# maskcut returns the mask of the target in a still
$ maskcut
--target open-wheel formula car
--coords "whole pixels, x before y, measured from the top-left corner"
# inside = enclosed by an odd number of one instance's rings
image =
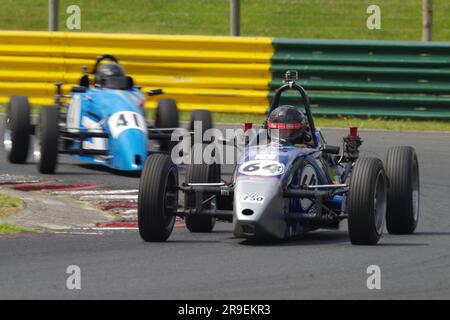
[[[40,173],[53,173],[58,165],[58,154],[69,154],[85,163],[103,165],[119,171],[141,171],[149,153],[149,139],[159,140],[160,152],[169,152],[175,143],[171,141],[171,133],[179,127],[179,115],[176,101],[169,99],[160,99],[155,114],[155,123],[153,127],[146,121],[144,104],[145,100],[140,87],[136,86],[132,78],[126,75],[116,58],[110,55],[98,56],[91,73],[95,78],[94,82],[90,80],[89,74],[85,69],[78,86],[73,86],[70,95],[62,95],[62,83],[56,83],[55,105],[41,108],[37,124],[32,123],[30,113],[30,105],[26,96],[12,96],[9,102],[4,135],[4,145],[9,161],[13,163],[24,163],[27,159],[31,143],[34,148],[33,154]],[[206,110],[195,110],[192,114],[192,121],[202,121],[203,131],[212,126],[211,114]],[[162,94],[161,89],[147,91],[149,95]],[[30,139],[34,135],[36,139]]]
[[[267,130],[260,132],[269,137],[265,145],[253,145],[249,142],[242,157],[236,166],[231,183],[221,181],[221,166],[217,164],[192,164],[188,166],[185,183],[179,185],[177,168],[165,154],[150,155],[141,176],[138,205],[138,221],[140,236],[146,241],[165,241],[171,235],[176,216],[183,217],[190,232],[211,232],[217,219],[233,222],[233,234],[238,238],[261,239],[285,239],[321,228],[337,229],[342,219],[348,219],[348,231],[352,244],[373,245],[378,242],[386,224],[388,232],[394,234],[413,234],[418,222],[419,212],[419,166],[415,150],[407,145],[388,148],[386,162],[374,157],[360,157],[359,150],[362,141],[357,132],[357,128],[351,128],[349,134],[343,138],[343,147],[327,145],[320,131],[315,127],[307,93],[297,82],[297,72],[286,72],[286,83],[276,91],[269,110],[270,114],[264,125]],[[297,92],[301,96],[300,105],[304,105],[305,115],[295,106],[279,106],[281,94],[289,90]],[[177,204],[180,193],[184,193],[184,205],[180,209]]]

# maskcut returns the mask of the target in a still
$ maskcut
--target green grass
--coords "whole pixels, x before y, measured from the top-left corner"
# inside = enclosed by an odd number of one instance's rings
[[[3,217],[11,215],[19,211],[22,207],[22,203],[21,199],[10,195],[4,194],[0,194],[0,217]]]
[[[355,126],[365,129],[403,130],[408,131],[414,131],[418,130],[423,131],[443,131],[450,132],[450,120],[427,120],[405,119],[373,118],[347,117],[337,117],[315,116],[315,124],[317,127],[344,128]],[[265,115],[228,113],[214,113],[213,118],[216,123],[240,123],[251,122],[256,124],[264,122]],[[191,114],[190,112],[180,112],[180,121],[189,121]],[[33,106],[32,111],[33,114],[37,114],[40,107],[38,106]],[[148,116],[149,120],[153,120],[153,111],[148,111]],[[5,105],[0,105],[0,113],[5,113]]]
[[[25,232],[31,232],[31,230],[19,227],[13,224],[6,223],[4,224],[0,224],[0,234],[11,234]]]
[[[0,218],[4,218],[12,215],[20,211],[23,207],[22,201],[20,198],[6,194],[0,194]],[[23,228],[13,224],[9,223],[0,223],[0,234],[9,234],[25,232],[30,232],[33,230]]]
[[[393,119],[379,118],[338,117],[315,116],[314,120],[316,127],[327,128],[348,128],[354,126],[365,129],[371,129],[417,131],[445,131],[450,132],[450,121],[432,120]],[[214,121],[217,123],[241,123],[250,122],[258,124],[263,122],[266,117],[262,115],[244,114],[224,114],[214,113]],[[189,115],[182,115],[182,119],[189,119]]]
[[[264,36],[300,38],[406,40],[421,40],[421,1],[387,0],[276,0],[241,0],[241,33],[245,36]],[[66,30],[67,6],[75,4],[81,8],[81,32],[124,32],[137,33],[229,35],[229,0],[97,0],[60,0],[60,30]],[[2,0],[2,10],[0,10],[0,29],[21,30],[47,30],[47,10],[48,0]],[[450,2],[446,0],[434,0],[434,12],[433,39],[439,41],[450,41]],[[372,4],[377,4],[381,9],[381,30],[370,30],[366,29],[367,7]]]

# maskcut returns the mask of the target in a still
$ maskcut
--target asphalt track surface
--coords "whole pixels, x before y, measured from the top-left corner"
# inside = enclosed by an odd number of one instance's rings
[[[364,155],[384,158],[387,147],[395,145],[411,145],[416,148],[420,163],[421,193],[421,208],[419,225],[414,235],[402,236],[384,234],[378,246],[351,246],[344,221],[340,230],[314,232],[289,242],[259,245],[233,238],[230,224],[219,223],[211,234],[192,234],[183,228],[177,228],[167,243],[143,243],[136,231],[105,232],[101,234],[25,234],[0,237],[0,299],[205,299],[417,299],[450,299],[450,133],[437,133],[362,131]],[[137,187],[139,178],[120,175],[94,167],[80,166],[69,158],[63,157],[57,173],[50,178],[74,183],[92,183],[123,187]],[[1,174],[41,176],[37,173],[35,164],[11,165],[6,162],[4,151],[0,148]],[[77,264],[81,269],[81,290],[67,290],[66,285],[66,267]],[[369,275],[365,272],[370,264],[381,267],[381,290],[369,290],[365,284]],[[330,144],[337,144],[345,130],[326,129],[324,133]]]

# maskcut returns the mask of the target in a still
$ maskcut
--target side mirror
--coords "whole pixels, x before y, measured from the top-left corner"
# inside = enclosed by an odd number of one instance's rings
[[[148,90],[147,93],[150,97],[151,96],[163,94],[163,90],[161,89],[152,89],[154,90]]]
[[[338,146],[324,145],[321,151],[325,153],[338,155],[339,153],[340,155],[340,147]]]

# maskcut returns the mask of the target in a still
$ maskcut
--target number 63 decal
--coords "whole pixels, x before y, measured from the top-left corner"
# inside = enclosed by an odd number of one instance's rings
[[[281,163],[276,161],[266,160],[254,160],[243,163],[239,168],[239,172],[244,175],[261,176],[274,176],[281,175],[284,171],[285,166]]]

